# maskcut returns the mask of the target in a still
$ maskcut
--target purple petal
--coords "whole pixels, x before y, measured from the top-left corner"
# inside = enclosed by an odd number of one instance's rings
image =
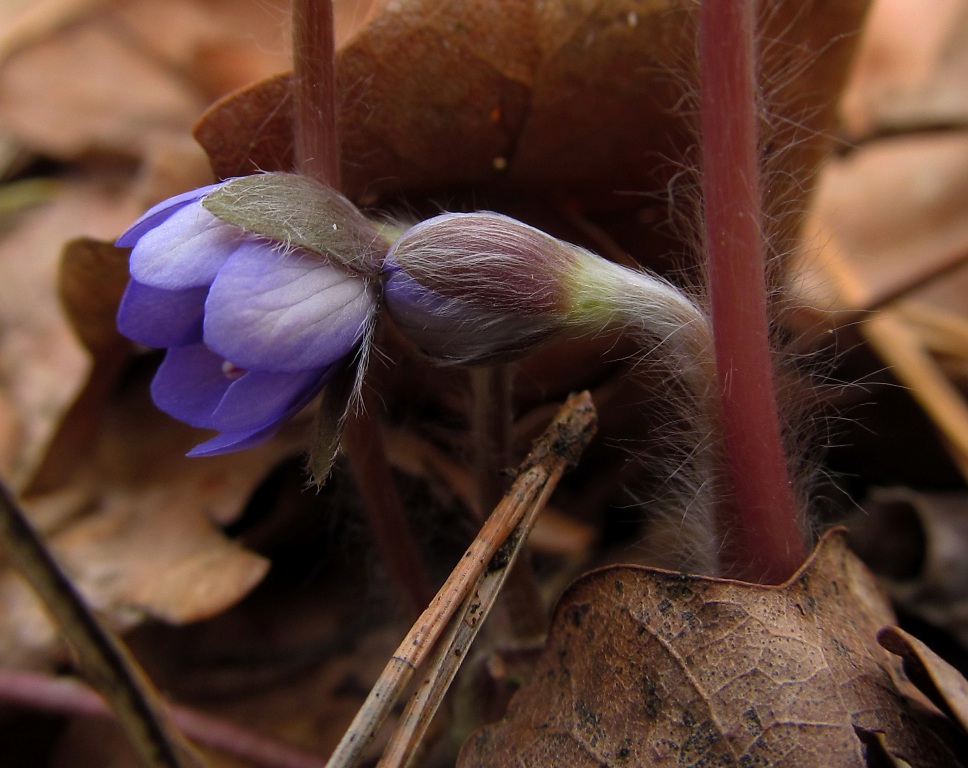
[[[247,430],[228,433],[222,433],[211,439],[198,445],[185,455],[191,457],[199,457],[212,456],[248,448],[263,442],[271,437],[281,428],[283,421],[278,420],[263,428],[255,431]]]
[[[249,371],[231,383],[221,402],[212,415],[211,428],[224,432],[244,431],[263,427],[272,422],[280,421],[296,402],[308,402],[319,390],[330,374],[330,369],[305,371],[298,373],[268,373],[260,371]]]
[[[204,287],[175,291],[170,291],[149,286],[130,280],[119,306],[117,322],[120,333],[147,346],[160,348],[182,346],[201,342],[204,304],[208,289]]]
[[[158,288],[174,290],[210,285],[221,267],[246,236],[243,230],[220,220],[196,202],[186,205],[155,227],[144,233],[134,246],[130,258],[129,266],[132,277],[139,282]]]
[[[186,346],[169,349],[151,384],[151,394],[156,405],[166,413],[193,426],[213,428],[213,415],[233,382],[226,375],[223,369],[224,360],[202,344]]]
[[[363,280],[302,251],[278,252],[257,241],[245,241],[235,252],[220,271],[212,286],[206,305],[204,332],[206,344],[242,368],[274,372],[291,372],[325,368],[350,352],[362,337],[375,309],[375,300]]]
[[[198,446],[186,455],[190,456],[209,456],[247,448],[262,442],[271,437],[280,429],[285,422],[308,404],[331,376],[333,371],[331,369],[314,381],[299,394],[282,412],[267,419],[262,423],[246,429],[227,431]],[[253,374],[246,374],[240,381]]]
[[[120,247],[133,247],[145,233],[158,226],[183,207],[202,198],[221,184],[213,184],[183,193],[158,203],[147,211],[117,239],[116,245]]]
[[[394,263],[390,269],[383,270],[386,276],[384,291],[384,299],[387,304],[387,309],[402,318],[412,314],[416,317],[432,316],[436,313],[445,310],[448,304],[464,304],[460,299],[449,299],[422,284]]]

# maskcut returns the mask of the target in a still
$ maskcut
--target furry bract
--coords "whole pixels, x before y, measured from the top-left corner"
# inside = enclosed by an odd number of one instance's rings
[[[377,302],[368,280],[307,250],[252,233],[216,217],[202,206],[206,196],[218,192],[225,183],[200,188],[168,199],[146,212],[117,241],[118,246],[131,247],[130,280],[118,311],[118,327],[124,335],[147,346],[168,350],[150,386],[153,400],[161,410],[190,425],[220,432],[194,449],[188,455],[213,455],[254,445],[272,436],[284,422],[307,404],[359,346],[373,320]]]

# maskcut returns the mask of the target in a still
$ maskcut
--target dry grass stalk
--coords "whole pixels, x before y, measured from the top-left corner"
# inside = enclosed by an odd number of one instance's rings
[[[477,624],[481,623],[485,615],[476,596],[487,576],[487,571],[503,546],[521,526],[521,541],[567,467],[574,464],[595,432],[595,412],[588,392],[570,397],[553,422],[539,439],[521,466],[511,488],[486,521],[457,566],[394,653],[351,725],[330,758],[327,768],[349,768],[357,764],[363,752],[421,666],[431,658],[443,639],[465,648],[460,626],[465,620],[455,614],[462,605],[474,614]],[[414,713],[402,725],[401,760],[413,753],[412,741],[405,733],[420,735],[430,718],[422,716],[423,708]],[[425,687],[435,689],[457,671],[430,671]],[[493,570],[506,571],[511,559],[505,560],[503,551]],[[421,694],[430,706],[444,694]],[[496,594],[501,585],[492,578],[487,590]]]

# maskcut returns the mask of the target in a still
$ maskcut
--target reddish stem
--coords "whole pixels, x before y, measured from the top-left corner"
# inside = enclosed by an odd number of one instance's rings
[[[418,615],[433,599],[435,592],[432,580],[424,564],[419,545],[415,539],[411,520],[404,507],[386,455],[385,446],[377,424],[366,408],[348,418],[343,430],[342,445],[347,457],[377,550],[393,584],[414,615]]]
[[[337,190],[340,186],[339,148],[335,83],[335,54],[333,9],[331,0],[296,0],[293,7],[294,105],[295,154],[300,171]]]
[[[282,741],[256,733],[223,719],[182,706],[168,705],[172,719],[185,735],[198,744],[215,749],[249,763],[267,768],[325,768],[325,760]],[[34,672],[0,669],[0,701],[48,712],[110,719],[115,716],[101,697],[78,681],[69,678],[49,676]]]
[[[335,53],[333,9],[331,0],[296,0],[293,6],[294,107],[295,158],[299,171],[338,190],[340,185],[340,154],[335,93]],[[434,596],[432,582],[425,568],[394,480],[377,424],[367,412],[348,419],[343,431],[342,440],[378,550],[395,584],[418,614]]]
[[[704,0],[700,7],[699,46],[700,55],[703,191],[709,284],[724,433],[735,506],[728,510],[729,518],[718,520],[726,575],[766,583],[779,583],[791,576],[806,556],[780,433],[767,320],[766,288],[757,138],[757,113],[754,47],[754,4],[752,0]]]

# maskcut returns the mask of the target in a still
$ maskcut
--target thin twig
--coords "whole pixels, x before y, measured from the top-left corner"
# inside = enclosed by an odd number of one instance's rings
[[[145,674],[120,641],[99,623],[32,527],[4,484],[0,483],[0,543],[6,550],[13,564],[42,599],[56,623],[76,652],[81,670],[110,704],[117,716],[120,724],[144,765],[154,768],[200,768],[206,764],[171,723],[156,692]]]
[[[265,768],[323,768],[326,760],[282,741],[246,729],[224,719],[183,706],[168,704],[168,709],[174,722],[191,741]],[[108,719],[114,719],[114,715],[98,694],[78,680],[25,671],[0,669],[0,701],[52,713]]]
[[[429,726],[478,633],[506,582],[510,585],[509,579],[516,571],[516,561],[525,549],[525,543],[540,513],[555,488],[550,482],[543,490],[540,497],[528,508],[523,519],[512,531],[499,553],[479,579],[471,596],[464,602],[461,612],[452,619],[447,634],[427,666],[429,671],[405,710],[379,763],[377,768],[400,768],[411,765]],[[556,472],[555,481],[564,467]]]
[[[348,730],[330,758],[327,768],[350,768],[355,765],[420,666],[428,659],[458,609],[470,596],[482,575],[508,537],[536,504],[548,494],[566,467],[574,464],[595,430],[595,414],[588,392],[570,398],[522,464],[511,489],[484,524],[458,565],[392,656]]]
[[[507,364],[470,369],[473,400],[472,434],[474,442],[474,460],[478,507],[481,511],[493,509],[503,496],[507,483],[501,473],[511,466],[511,450],[513,373]],[[546,634],[549,621],[529,556],[525,553],[509,575],[503,599],[515,637],[524,640],[540,639]]]

